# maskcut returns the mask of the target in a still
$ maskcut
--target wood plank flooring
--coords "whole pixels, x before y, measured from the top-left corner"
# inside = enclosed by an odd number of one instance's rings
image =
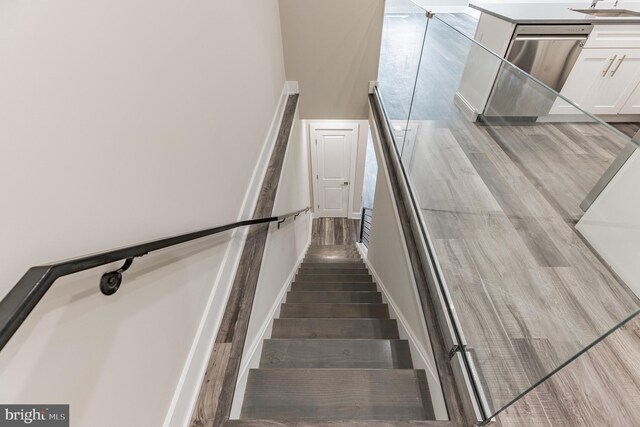
[[[496,409],[510,401],[636,310],[640,302],[590,248],[573,227],[582,214],[579,204],[627,141],[599,126],[581,123],[488,127],[466,121],[452,104],[470,44],[439,23],[430,22],[427,37],[427,60],[422,68],[410,125],[419,133],[408,168],[460,320],[488,396]],[[640,382],[638,320],[611,336],[500,415],[497,420],[505,426],[544,425],[564,426],[599,425],[640,426],[640,409],[637,405]],[[403,105],[406,99],[387,101],[387,106]]]
[[[312,245],[347,245],[352,244],[358,241],[359,221],[346,218],[317,218],[313,220],[312,229]]]
[[[635,123],[631,122],[629,123],[610,123],[611,125],[626,135],[630,138],[633,138],[640,130],[640,123]]]

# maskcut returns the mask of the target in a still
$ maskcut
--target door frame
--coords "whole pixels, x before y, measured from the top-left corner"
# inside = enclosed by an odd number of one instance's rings
[[[313,203],[312,207],[314,212],[318,212],[319,207],[318,182],[317,146],[316,133],[319,131],[349,131],[353,132],[353,137],[351,142],[350,153],[349,192],[348,209],[346,218],[350,218],[353,210],[358,148],[360,133],[360,124],[356,122],[340,121],[318,121],[309,123],[308,132],[309,149],[311,156],[311,176]]]

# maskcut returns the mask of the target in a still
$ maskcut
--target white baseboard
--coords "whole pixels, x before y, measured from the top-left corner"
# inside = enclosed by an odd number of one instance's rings
[[[473,122],[477,121],[478,113],[473,107],[460,92],[456,92],[453,100],[454,104],[463,114],[469,121]]]
[[[202,316],[179,380],[162,427],[188,426],[197,400],[200,387],[206,371],[210,355],[213,349],[216,336],[232,286],[235,273],[239,263],[246,236],[246,229],[237,229],[233,234],[214,284],[208,298],[207,304]],[[246,192],[239,215],[237,220],[242,220],[250,218],[255,208],[265,174],[277,137],[290,90],[288,82],[284,83],[280,99],[251,178],[250,184]],[[224,301],[221,305],[214,303]]]
[[[390,313],[390,317],[397,320],[400,331],[400,336],[405,337],[409,341],[411,353],[415,368],[420,369],[424,369],[428,377],[430,392],[435,414],[437,420],[448,420],[448,414],[444,397],[441,390],[439,376],[433,358],[428,356],[429,351],[422,346],[416,334],[400,310],[398,305],[390,295],[386,287],[375,270],[370,264],[367,258],[364,245],[357,243],[356,246],[374,279],[376,283],[383,295],[384,302],[388,304]]]

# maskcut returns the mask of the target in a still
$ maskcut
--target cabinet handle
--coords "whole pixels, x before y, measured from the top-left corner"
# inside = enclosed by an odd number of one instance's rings
[[[617,55],[613,55],[615,56],[609,60],[611,61],[609,62],[607,67],[602,71],[602,75],[603,77],[606,76],[607,73],[613,64],[613,63],[617,57]]]
[[[614,69],[612,70],[611,75],[612,76],[616,75],[615,74],[618,70],[620,66],[626,57],[626,55],[623,55],[619,60],[619,61]]]

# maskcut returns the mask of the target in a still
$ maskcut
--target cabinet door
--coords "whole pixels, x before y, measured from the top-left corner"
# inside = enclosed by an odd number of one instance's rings
[[[615,59],[604,75],[596,81],[594,85],[590,87],[581,106],[593,114],[618,114],[623,108],[630,94],[636,87],[640,81],[640,52],[636,49],[619,49],[615,51]],[[608,67],[609,61],[604,68]]]
[[[594,112],[589,110],[593,103],[589,95],[594,91],[596,87],[600,87],[605,78],[603,73],[607,70],[606,76],[610,76],[610,72],[607,68],[613,67],[618,51],[614,49],[583,49],[578,58],[571,72],[560,93],[567,98],[582,108],[588,111]],[[554,104],[550,114],[575,114],[580,112],[562,99],[558,98]]]
[[[620,112],[620,114],[640,114],[640,83],[633,91],[625,103]]]

